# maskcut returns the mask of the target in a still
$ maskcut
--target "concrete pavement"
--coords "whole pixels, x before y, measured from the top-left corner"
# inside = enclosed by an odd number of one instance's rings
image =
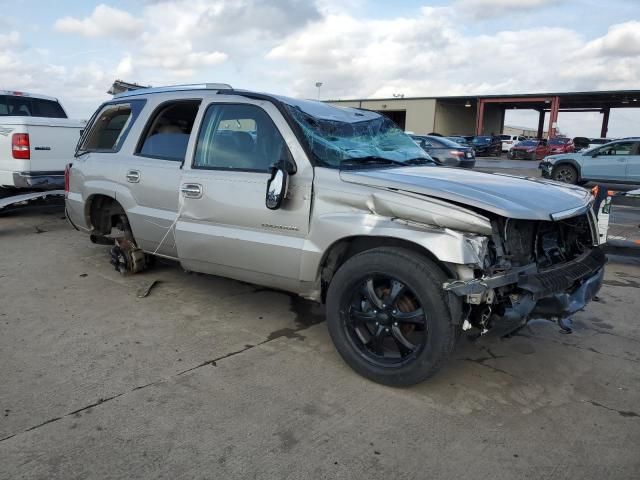
[[[640,280],[640,258],[612,257],[600,301],[575,317],[573,335],[562,335],[552,323],[534,322],[509,340],[462,338],[451,362],[433,380],[409,389],[391,389],[364,380],[349,369],[333,349],[320,307],[289,295],[215,277],[184,273],[177,265],[165,264],[137,276],[119,276],[109,264],[108,247],[94,245],[67,225],[58,212],[32,212],[0,217],[0,449],[0,479],[131,479],[337,478],[354,479],[457,478],[492,479],[535,478],[636,479],[640,470],[640,328],[637,315]],[[138,298],[138,291],[158,280],[147,298]]]

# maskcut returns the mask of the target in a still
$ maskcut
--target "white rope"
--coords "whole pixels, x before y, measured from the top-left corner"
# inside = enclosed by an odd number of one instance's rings
[[[169,227],[161,240],[154,251],[151,253],[154,255],[156,254],[164,242],[168,235],[175,227],[181,215],[184,205],[184,200],[181,198],[179,210],[178,211],[175,219]],[[175,241],[175,230],[174,232],[174,243]]]

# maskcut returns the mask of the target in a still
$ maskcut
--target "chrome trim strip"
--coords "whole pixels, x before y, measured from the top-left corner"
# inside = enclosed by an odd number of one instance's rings
[[[590,207],[590,203],[575,208],[557,212],[550,214],[551,220],[558,221],[585,213]]]

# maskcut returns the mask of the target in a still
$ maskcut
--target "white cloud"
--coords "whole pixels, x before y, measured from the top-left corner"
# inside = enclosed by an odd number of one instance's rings
[[[314,82],[323,81],[322,98],[386,97],[398,92],[408,96],[488,94],[631,88],[640,84],[640,21],[631,21],[612,26],[601,37],[584,39],[579,22],[567,19],[567,28],[551,28],[535,25],[510,32],[511,21],[487,35],[472,34],[461,19],[463,11],[506,11],[546,7],[557,2],[542,0],[458,0],[448,7],[426,7],[404,14],[374,19],[367,16],[367,0],[275,0],[267,3],[257,0],[169,0],[149,2],[134,17],[131,13],[100,4],[88,17],[65,17],[56,22],[56,31],[66,34],[99,37],[99,41],[85,40],[81,50],[62,57],[53,49],[49,55],[36,55],[35,48],[25,44],[16,27],[0,29],[0,87],[30,89],[56,95],[63,91],[73,109],[87,115],[105,97],[104,93],[115,78],[155,85],[181,82],[224,81],[247,88],[314,98],[317,94]]]
[[[466,13],[479,17],[494,17],[497,15],[506,15],[518,11],[537,9],[551,5],[555,5],[564,0],[458,0],[455,4],[459,12]]]
[[[614,25],[610,27],[605,35],[590,42],[588,42],[579,54],[583,59],[594,55],[602,55],[616,57],[634,57],[640,55],[640,21],[630,21],[625,23]]]
[[[133,63],[131,55],[127,54],[120,60],[115,70],[115,74],[118,79],[130,78],[134,74],[134,70]]]
[[[79,19],[68,16],[57,20],[53,26],[58,32],[78,34],[87,37],[104,37],[114,35],[134,36],[140,32],[143,26],[143,22],[133,17],[130,13],[100,3],[94,10],[90,16],[83,19]]]

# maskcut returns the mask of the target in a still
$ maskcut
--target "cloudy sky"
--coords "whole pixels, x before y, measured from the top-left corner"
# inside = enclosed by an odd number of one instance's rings
[[[0,89],[19,89],[59,96],[72,116],[88,117],[100,102],[108,98],[105,92],[115,78],[152,85],[201,82],[226,82],[236,87],[304,97],[317,97],[316,82],[322,81],[322,98],[390,97],[394,92],[410,96],[523,93],[640,88],[640,0],[440,0],[436,1],[298,0],[169,0],[95,2],[88,0],[47,2],[20,0],[0,1]],[[559,128],[570,135],[599,136],[600,113],[560,115]],[[640,134],[640,110],[620,110],[611,113],[610,136]],[[537,114],[508,111],[507,124],[536,125]]]

